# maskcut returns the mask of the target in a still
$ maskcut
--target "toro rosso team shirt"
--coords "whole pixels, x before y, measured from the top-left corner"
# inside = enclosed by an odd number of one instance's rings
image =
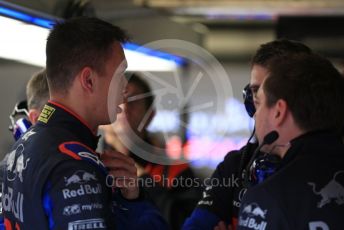
[[[291,141],[291,147],[286,154],[281,163],[280,169],[273,175],[260,184],[249,189],[245,195],[241,207],[239,216],[238,229],[243,230],[285,230],[289,229],[298,230],[344,230],[344,146],[341,141],[340,137],[330,132],[322,131],[317,131],[303,135]]]
[[[2,201],[4,218],[4,224],[7,229],[95,229],[138,229],[167,229],[165,222],[154,208],[142,198],[134,201],[127,201],[121,195],[119,191],[114,191],[106,185],[107,171],[95,150],[97,146],[98,139],[76,114],[56,102],[49,101],[45,106],[39,118],[38,123],[19,139],[13,147],[7,159],[4,176]]]

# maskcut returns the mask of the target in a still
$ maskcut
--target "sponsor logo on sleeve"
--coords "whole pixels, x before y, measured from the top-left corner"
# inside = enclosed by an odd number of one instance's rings
[[[38,121],[40,121],[44,123],[48,123],[49,120],[55,111],[55,108],[52,107],[48,105],[44,105],[44,108],[43,108],[41,113],[38,119]]]
[[[67,155],[77,160],[83,160],[91,163],[92,164],[97,166],[106,176],[107,172],[106,168],[102,162],[99,158],[96,152],[95,152],[90,148],[89,147],[78,142],[73,141],[71,142],[65,142],[59,145],[59,149],[62,153]]]
[[[69,186],[71,184],[82,184],[86,183],[90,181],[97,181],[97,179],[94,173],[92,174],[83,170],[78,170],[71,176],[69,178],[65,177],[66,186]]]
[[[89,204],[75,204],[68,206],[64,207],[63,211],[63,215],[68,216],[80,214],[82,212],[93,211],[97,209],[102,209],[103,207],[103,205],[99,203],[91,203]]]
[[[257,203],[250,203],[252,204],[244,205],[241,214],[240,212],[239,222],[239,226],[245,227],[250,229],[259,230],[265,230],[267,225],[266,218],[267,210],[263,210]]]
[[[99,166],[101,166],[105,168],[104,164],[101,161],[95,154],[88,152],[79,152],[77,153],[81,158],[86,159],[93,162]]]
[[[92,219],[80,220],[68,223],[68,230],[77,230],[94,229],[106,229],[106,225],[103,219],[99,219],[99,218],[97,219]]]
[[[33,129],[27,132],[22,136],[22,140],[25,141],[26,141],[32,136],[36,134],[36,131],[35,133]]]
[[[92,174],[83,170],[78,170],[69,177],[65,177],[65,186],[67,187],[62,190],[63,198],[65,199],[74,198],[79,196],[88,195],[93,195],[100,194],[102,193],[102,189],[101,184],[97,183],[88,183],[92,181],[97,181],[95,174]],[[72,186],[71,185],[79,185],[77,186],[73,186],[73,188],[67,188]]]
[[[73,205],[64,207],[63,211],[63,215],[68,216],[79,214],[81,213],[81,211],[80,204],[75,204]]]
[[[85,204],[81,205],[82,212],[83,211],[91,211],[97,209],[102,209],[103,207],[103,205],[99,203],[92,203],[90,204]]]
[[[23,172],[27,167],[28,163],[30,160],[30,158],[26,159],[24,157],[24,149],[25,151],[23,144],[20,144],[16,149],[9,153],[6,163],[7,175],[7,180],[9,181],[13,181],[17,178],[19,178],[21,183],[22,181],[23,183]]]

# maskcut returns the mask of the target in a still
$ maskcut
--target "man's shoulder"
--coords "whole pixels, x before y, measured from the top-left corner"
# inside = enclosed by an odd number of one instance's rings
[[[75,151],[78,145],[79,149],[87,152],[93,150],[77,138],[74,134],[67,130],[57,126],[48,127],[46,126],[34,126],[18,140],[14,147],[21,145],[25,146],[25,149],[27,149],[27,152],[42,156],[42,155],[49,154],[62,153],[61,157],[62,156],[67,156],[71,157],[75,159],[75,157],[72,157],[71,154],[66,154]],[[40,152],[40,155],[35,153]]]
[[[74,160],[75,164],[78,164],[78,161],[84,161],[94,165],[102,169],[105,168],[94,151],[84,143],[83,143],[71,133],[58,127],[40,127],[38,126],[31,129],[25,134],[20,139],[14,146],[10,153],[14,161],[21,155],[23,155],[24,159],[30,159],[30,164],[28,164],[29,168],[34,168],[32,170],[49,171],[61,162],[70,160]]]
[[[31,128],[18,140],[14,146],[16,146],[22,144],[28,147],[39,147],[39,149],[46,149],[50,147],[54,147],[58,145],[60,143],[69,139],[73,139],[73,134],[64,129],[61,128],[56,126],[57,127],[52,127],[42,126],[36,125]]]
[[[43,163],[49,161],[56,161],[60,158],[63,159],[67,157],[61,154],[58,146],[70,138],[68,132],[62,132],[64,133],[59,132],[55,132],[55,128],[50,129],[38,127],[33,127],[27,132],[17,141],[13,147],[11,152],[16,152],[21,151],[24,155],[26,157],[31,159],[31,161],[38,161],[36,162],[42,161]],[[60,133],[57,136],[56,133]]]
[[[243,156],[248,150],[249,152],[249,146],[246,145],[241,148],[242,149],[237,150],[233,150],[227,153],[224,159],[221,163],[227,167],[239,167],[240,164]]]
[[[243,152],[241,148],[240,150],[233,150],[227,153],[225,157],[224,156],[224,160],[225,162],[232,161],[236,161],[240,159],[242,155]]]
[[[344,163],[342,158],[332,159],[325,157],[316,157],[309,155],[307,156],[297,157],[290,163],[260,184],[249,189],[245,195],[241,212],[242,226],[245,225],[246,216],[253,216],[261,222],[261,216],[267,217],[268,221],[268,225],[285,221],[292,226],[291,229],[302,229],[313,221],[318,219],[330,226],[340,226],[337,224],[342,223],[342,214],[344,210],[344,206],[339,202],[344,186],[344,169],[343,167]],[[300,209],[301,204],[303,212],[295,211]],[[259,218],[256,214],[258,210],[260,214]]]
[[[273,200],[278,201],[279,204],[289,210],[291,210],[298,207],[301,202],[306,210],[308,206],[315,210],[314,204],[317,196],[321,193],[315,189],[327,188],[325,187],[332,182],[334,182],[338,185],[344,187],[343,181],[340,181],[340,178],[344,178],[344,157],[337,157],[337,158],[314,156],[308,155],[306,156],[301,156],[297,157],[292,161],[274,174],[261,183],[253,187],[248,190],[250,194],[254,194],[254,198],[262,199],[265,200],[265,197],[269,197],[269,201]]]
[[[100,170],[106,174],[106,170],[105,166],[100,159],[100,157],[98,153],[94,151],[88,146],[83,143],[76,141],[66,141],[61,143],[60,143],[58,147],[59,151],[62,155],[65,155],[72,158],[72,159],[87,163],[92,165]]]

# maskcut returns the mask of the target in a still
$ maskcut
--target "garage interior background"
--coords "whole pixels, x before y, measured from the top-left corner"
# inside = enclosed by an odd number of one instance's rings
[[[189,127],[194,123],[198,124],[198,129],[190,134],[187,127],[181,127],[179,120],[180,114],[167,110],[159,111],[156,119],[150,128],[153,132],[167,132],[170,139],[177,137],[183,142],[186,136],[189,142],[194,146],[193,153],[202,159],[194,163],[194,167],[214,167],[223,157],[227,151],[238,148],[246,142],[252,127],[252,122],[248,118],[242,105],[242,89],[248,83],[250,75],[250,59],[259,45],[277,38],[288,38],[302,41],[318,52],[330,58],[339,69],[343,69],[344,55],[344,1],[340,0],[235,0],[98,0],[91,1],[71,0],[50,0],[4,1],[0,0],[0,6],[10,4],[54,17],[63,18],[84,15],[95,15],[127,30],[134,43],[141,45],[164,39],[178,39],[190,42],[203,48],[215,56],[225,69],[231,83],[232,97],[226,99],[222,108],[230,107],[229,112],[224,109],[220,115],[212,110],[192,112],[188,114]],[[32,74],[42,67],[25,64],[17,61],[0,58],[0,103],[1,107],[0,120],[0,156],[5,155],[14,141],[8,129],[9,123],[9,116],[16,102],[25,98],[25,85]],[[209,88],[209,82],[216,84],[217,79],[213,76],[207,76],[199,83],[198,88],[190,99],[189,106],[197,104],[200,99],[213,101],[214,95]],[[187,70],[178,71],[181,83],[191,86],[197,74],[197,69],[190,65]],[[170,83],[175,84],[173,76],[170,72],[154,72],[154,75]],[[217,147],[206,154],[199,153],[200,148],[206,148],[215,143]],[[171,156],[177,158],[183,154],[171,151]],[[12,32],[0,30],[0,43],[4,43],[1,34]],[[154,89],[159,87],[157,83],[149,79]],[[225,128],[219,127],[217,123],[222,123]],[[201,143],[208,146],[197,147]],[[168,127],[163,123],[170,123]]]

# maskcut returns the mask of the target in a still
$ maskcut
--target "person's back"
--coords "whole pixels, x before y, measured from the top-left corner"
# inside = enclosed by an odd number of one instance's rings
[[[60,223],[66,221],[64,226],[68,226],[68,216],[80,214],[82,206],[78,205],[73,208],[74,203],[85,203],[83,196],[88,194],[100,203],[97,211],[103,210],[101,216],[110,215],[111,211],[110,207],[100,207],[102,203],[111,204],[111,191],[98,181],[105,180],[106,175],[101,173],[105,168],[91,149],[96,149],[97,138],[75,117],[59,106],[50,103],[45,106],[37,124],[26,133],[14,146],[7,159],[6,179],[4,183],[5,189],[3,196],[3,206],[5,217],[5,225],[9,228],[9,222],[17,224],[24,230],[29,226],[35,226],[35,229],[44,229],[48,226],[53,227],[54,223],[52,219],[46,219],[47,213],[61,211],[61,219],[55,222]],[[53,188],[62,191],[59,193],[48,193]],[[89,210],[89,218],[94,218],[94,214]],[[87,213],[83,212],[81,217],[87,219]],[[107,227],[112,228],[113,224],[106,223]],[[104,220],[97,223],[105,225]],[[64,180],[58,178],[63,174]],[[65,201],[60,203],[56,200]],[[21,225],[25,222],[25,227]],[[84,148],[81,143],[85,144]],[[54,207],[50,206],[54,203]]]

